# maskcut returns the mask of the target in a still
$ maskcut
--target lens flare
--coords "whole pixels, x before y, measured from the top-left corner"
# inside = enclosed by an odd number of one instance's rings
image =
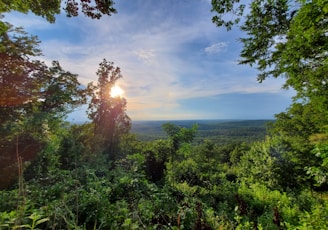
[[[111,94],[110,92],[111,97],[122,97],[124,93],[124,91],[118,86],[113,86],[111,90]]]

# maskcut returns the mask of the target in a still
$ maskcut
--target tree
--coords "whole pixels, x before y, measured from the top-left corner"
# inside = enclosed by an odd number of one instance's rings
[[[78,75],[77,74],[73,74],[68,71],[63,70],[58,61],[53,61],[52,66],[47,68],[47,70],[43,75],[46,79],[42,87],[39,100],[42,101],[40,110],[47,113],[51,112],[56,114],[60,116],[64,116],[74,108],[80,105],[85,103],[85,96],[86,90],[82,89],[80,84],[77,79]]]
[[[115,1],[109,0],[97,0],[93,1],[89,0],[29,0],[25,1],[17,0],[4,0],[0,2],[0,13],[8,12],[13,11],[18,11],[24,13],[32,12],[36,15],[44,17],[51,23],[55,22],[55,15],[60,13],[60,9],[62,5],[68,17],[78,16],[80,9],[84,15],[93,19],[98,19],[102,17],[102,15],[111,15],[117,12],[113,6]]]
[[[162,125],[164,132],[166,132],[173,145],[174,151],[177,151],[179,147],[180,147],[182,143],[191,143],[193,140],[195,136],[198,127],[199,126],[195,124],[191,129],[185,128],[179,126],[168,122]]]
[[[115,13],[117,13],[116,9],[113,7],[114,3],[113,0],[97,0],[93,1],[89,0],[24,0],[26,1],[18,0],[2,0],[0,3],[0,19],[3,17],[2,13],[7,13],[12,11],[16,11],[21,12],[26,14],[31,11],[33,13],[38,16],[41,16],[51,23],[54,23],[56,19],[56,14],[60,14],[61,6],[62,6],[68,17],[75,17],[82,13],[86,16],[93,19],[100,19],[104,15],[110,16]],[[8,30],[8,25],[0,20],[0,30],[0,34]]]
[[[22,29],[14,28],[8,24],[8,30],[0,34],[0,131],[1,135],[0,148],[1,156],[2,160],[0,166],[1,171],[7,167],[9,173],[13,171],[13,166],[19,157],[24,158],[24,161],[31,161],[39,153],[41,149],[50,144],[50,134],[56,131],[62,124],[63,117],[70,112],[70,109],[85,102],[85,90],[81,89],[76,75],[62,69],[58,62],[54,61],[50,68],[44,63],[34,59],[42,53],[38,48],[38,39],[32,36],[28,36]],[[8,174],[5,174],[4,178],[9,178]]]
[[[145,144],[146,145],[139,151],[142,152],[145,157],[145,171],[147,176],[150,181],[155,183],[160,182],[163,180],[165,173],[166,169],[166,165],[172,152],[172,147],[171,143],[167,140],[156,140]]]
[[[63,116],[70,111],[68,107],[79,105],[84,102],[84,90],[80,88],[80,84],[77,79],[77,75],[64,70],[60,66],[59,62],[53,61],[51,68],[39,61],[31,59],[41,55],[41,51],[38,48],[39,41],[36,37],[27,35],[21,28],[14,28],[10,25],[8,25],[10,29],[6,32],[0,34],[0,92],[0,124],[2,125],[8,121],[16,121],[23,116],[27,117],[37,111],[50,113],[59,115],[59,112]]]
[[[306,167],[307,173],[313,177],[316,182],[315,186],[321,186],[326,188],[327,190],[327,186],[328,164],[328,126],[326,126],[324,132],[315,134],[310,137],[310,142],[315,145],[315,147],[312,152],[316,157],[320,159],[320,164],[316,165],[313,165],[309,167]]]
[[[28,36],[22,29],[14,28],[10,25],[8,25],[9,29],[7,32],[0,34],[0,89],[1,87],[0,96],[0,123],[2,124],[7,121],[14,118],[15,119],[18,117],[22,107],[27,107],[25,104],[35,98],[38,91],[34,89],[40,87],[39,81],[32,77],[38,70],[43,69],[43,64],[37,61],[33,61],[29,58],[31,57],[40,55],[40,50],[37,49],[38,41],[36,37]]]
[[[238,177],[241,182],[245,182],[250,185],[256,183],[260,183],[273,190],[284,190],[293,189],[298,186],[302,186],[302,183],[305,178],[298,174],[296,162],[295,163],[289,154],[293,152],[288,143],[284,142],[282,138],[278,137],[274,137],[272,138],[268,137],[263,141],[253,143],[249,151],[246,152],[240,159],[238,163]]]
[[[259,72],[257,79],[261,82],[269,77],[285,77],[284,88],[293,88],[297,93],[291,106],[284,112],[276,115],[277,121],[272,127],[271,134],[279,136],[289,143],[294,153],[286,157],[296,165],[295,169],[300,173],[300,177],[306,177],[304,167],[318,167],[318,162],[310,151],[315,147],[309,140],[311,136],[322,132],[328,123],[328,80],[327,76],[328,64],[328,38],[327,34],[328,28],[328,3],[324,0],[313,0],[309,1],[297,0],[253,0],[249,7],[249,11],[244,10],[246,6],[238,0],[212,0],[213,9],[217,14],[212,21],[219,26],[224,26],[228,29],[242,21],[240,29],[246,32],[246,37],[241,39],[243,46],[240,63],[256,67]],[[228,13],[235,14],[236,20],[231,20],[224,16]]]
[[[296,0],[292,1],[282,0],[265,0],[259,1],[255,0],[250,3],[250,11],[245,17],[244,23],[240,28],[247,33],[247,37],[240,39],[244,46],[241,52],[241,64],[255,65],[259,71],[258,80],[262,81],[268,77],[275,77],[284,76],[286,79],[285,87],[292,87],[299,93],[298,97],[310,96],[311,92],[317,94],[320,92],[326,92],[326,76],[324,73],[327,69],[327,62],[325,61],[327,57],[328,39],[326,34],[328,23],[326,19],[328,15],[328,5],[326,1],[320,0],[306,1]],[[245,5],[240,3],[239,0],[212,0],[213,10],[218,13],[213,19],[214,23],[219,26],[226,26],[229,30],[235,24],[239,22],[244,12]],[[225,15],[228,13],[235,13],[237,20],[226,20]]]
[[[97,73],[98,77],[98,85],[89,84],[88,89],[91,94],[91,100],[89,104],[88,115],[95,125],[95,135],[100,136],[103,140],[103,147],[111,160],[115,160],[119,142],[121,137],[129,132],[130,128],[130,119],[126,113],[126,102],[125,98],[119,97],[112,97],[110,94],[111,90],[117,81],[122,77],[121,72],[119,67],[115,67],[113,62],[110,62],[105,59],[100,63]]]

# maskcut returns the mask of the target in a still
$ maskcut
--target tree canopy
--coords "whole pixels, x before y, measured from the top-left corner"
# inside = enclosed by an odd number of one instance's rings
[[[262,81],[269,77],[278,77],[282,76],[286,78],[286,82],[284,87],[293,87],[298,93],[298,97],[310,96],[314,92],[315,94],[327,92],[326,87],[327,78],[324,73],[327,69],[327,52],[328,45],[327,30],[328,24],[326,19],[328,15],[328,3],[322,0],[304,1],[273,0],[254,1],[248,6],[241,4],[239,0],[212,0],[213,10],[217,15],[213,17],[213,22],[218,26],[226,26],[228,30],[238,23],[242,23],[240,29],[246,32],[247,37],[241,38],[243,46],[240,63],[245,64],[254,65],[259,71],[258,80]],[[230,20],[227,14],[231,14],[235,15],[235,19]],[[247,12],[244,7],[248,7]]]
[[[114,1],[110,0],[97,0],[93,1],[87,0],[29,0],[25,1],[17,0],[4,0],[0,2],[0,13],[8,12],[13,11],[18,11],[23,13],[27,13],[30,11],[36,15],[41,16],[45,18],[50,22],[55,22],[55,15],[60,13],[61,5],[69,18],[70,17],[77,16],[81,13],[88,17],[98,19],[105,15],[111,15],[117,12],[114,7]]]
[[[100,136],[103,140],[105,151],[110,157],[114,157],[114,154],[117,149],[119,141],[122,135],[127,133],[130,129],[130,119],[126,113],[126,99],[119,96],[113,98],[110,93],[116,82],[122,77],[121,72],[119,67],[115,67],[113,62],[108,61],[105,59],[99,64],[99,68],[97,72],[98,78],[98,85],[89,84],[88,89],[91,95],[91,100],[89,104],[88,115],[95,125],[95,134]]]
[[[243,47],[239,63],[257,67],[258,73],[258,80],[261,82],[269,77],[281,77],[285,78],[284,88],[292,88],[297,92],[292,104],[286,111],[276,115],[276,122],[271,130],[271,135],[281,136],[283,141],[289,143],[293,153],[285,155],[284,159],[293,163],[295,169],[301,178],[306,178],[306,168],[318,167],[318,160],[312,152],[314,146],[310,140],[311,136],[324,133],[328,122],[328,78],[327,74],[328,66],[328,19],[328,2],[324,0],[313,0],[309,1],[297,0],[254,0],[247,6],[238,0],[212,0],[213,10],[217,15],[213,17],[213,22],[218,26],[225,26],[228,30],[240,22],[240,29],[247,34],[241,40]],[[234,15],[231,19],[227,14]]]
[[[44,18],[51,23],[54,23],[56,19],[56,15],[60,13],[62,8],[65,12],[68,17],[75,17],[81,14],[92,19],[99,19],[105,15],[111,16],[113,14],[117,13],[117,11],[114,7],[114,0],[97,0],[93,1],[89,0],[23,0],[2,0],[0,3],[0,19],[3,13],[7,13],[13,11],[17,11],[23,13],[27,13],[31,12],[36,15]],[[8,28],[7,24],[0,20],[0,33],[5,32]]]
[[[84,102],[84,90],[81,89],[76,75],[62,69],[58,61],[54,61],[50,68],[44,63],[31,58],[36,57],[42,53],[38,48],[38,39],[33,36],[29,36],[21,29],[10,26],[9,31],[0,34],[0,88],[1,86],[0,98],[1,124],[8,120],[15,121],[21,116],[28,116],[37,111],[50,113],[59,115],[60,112],[64,116],[71,108]]]

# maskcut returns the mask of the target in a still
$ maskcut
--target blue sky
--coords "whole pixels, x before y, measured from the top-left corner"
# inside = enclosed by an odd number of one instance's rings
[[[58,16],[55,24],[48,23],[45,19],[31,15],[12,13],[6,15],[5,19],[17,26],[22,26],[30,33],[38,36],[42,42],[40,46],[43,52],[41,59],[48,63],[54,60],[58,60],[65,70],[78,74],[81,83],[86,84],[91,81],[97,81],[96,71],[100,62],[105,58],[121,68],[123,78],[117,83],[124,91],[124,96],[128,102],[127,113],[134,120],[219,119],[272,119],[274,114],[284,111],[289,105],[294,92],[282,90],[283,79],[267,79],[261,84],[256,81],[257,71],[248,66],[237,64],[242,46],[237,39],[244,35],[237,29],[228,32],[222,28],[217,28],[212,22],[211,4],[209,0],[165,0],[161,1],[149,0],[117,0],[115,6],[119,12],[110,17],[104,17],[100,20],[93,20],[80,16],[76,18],[66,18],[64,13]],[[83,106],[69,117],[79,122],[86,117]]]

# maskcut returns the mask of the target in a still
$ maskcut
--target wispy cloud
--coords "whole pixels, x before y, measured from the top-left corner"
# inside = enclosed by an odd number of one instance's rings
[[[154,57],[155,57],[155,53],[154,50],[139,50],[134,53],[137,55],[138,59],[139,58],[145,62],[151,64]]]
[[[25,14],[16,12],[12,12],[10,13],[5,13],[4,16],[5,16],[3,20],[6,21],[7,21],[16,26],[20,26],[23,27],[28,30],[37,28],[40,29],[45,29],[51,27],[52,25],[44,19],[40,17],[36,17],[36,16],[29,14]]]
[[[52,25],[39,18],[24,23],[24,19],[15,19],[15,25],[20,23],[33,33],[45,37],[41,45],[44,55],[43,59],[47,62],[58,60],[65,69],[78,74],[82,83],[86,84],[91,81],[96,81],[97,77],[95,73],[101,60],[105,58],[120,67],[124,77],[119,83],[124,90],[128,103],[128,111],[134,119],[160,118],[167,117],[176,118],[180,116],[192,118],[192,114],[205,117],[205,112],[189,112],[181,109],[181,101],[186,99],[212,97],[216,95],[230,93],[279,92],[281,85],[279,81],[272,81],[261,85],[256,82],[256,72],[246,66],[239,66],[235,63],[238,58],[237,33],[230,34],[221,32],[211,21],[210,1],[206,0],[198,1],[168,1],[136,0],[132,2],[121,1],[117,2],[118,14],[99,20],[92,20],[81,17],[71,19],[65,18],[63,14],[57,18],[56,24]]]
[[[213,55],[218,54],[226,50],[226,48],[228,45],[228,43],[224,42],[219,42],[214,44],[213,44],[209,46],[204,49],[205,53],[209,55]]]

